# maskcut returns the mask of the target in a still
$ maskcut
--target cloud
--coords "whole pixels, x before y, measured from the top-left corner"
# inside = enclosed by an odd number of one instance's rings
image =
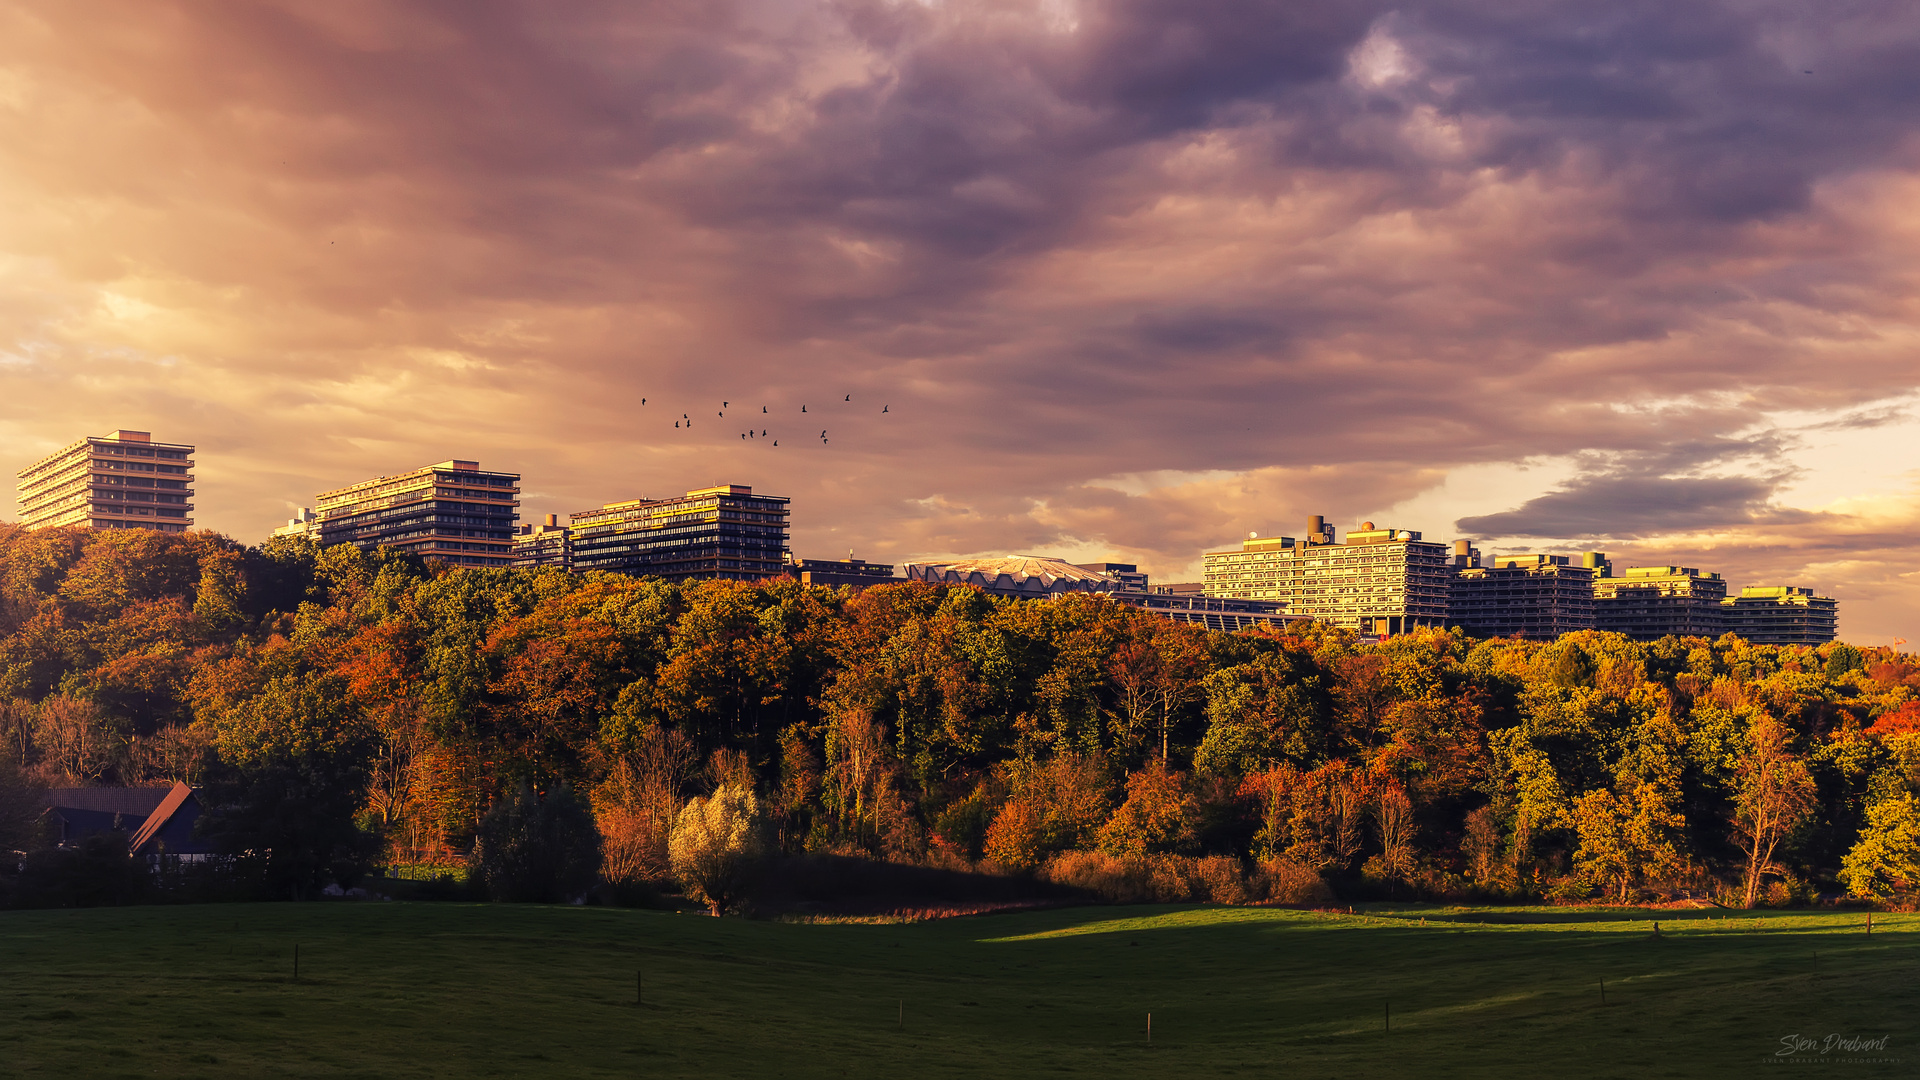
[[[889,0],[483,0],[408,4],[0,0],[0,386],[15,405],[0,434],[22,464],[84,432],[126,425],[201,444],[200,521],[251,538],[322,488],[457,455],[524,472],[533,514],[731,481],[794,496],[796,546],[888,558],[1106,546],[1168,574],[1188,574],[1199,551],[1314,514],[1368,517],[1466,468],[1549,459],[1579,463],[1565,486],[1461,519],[1474,533],[1684,544],[1711,533],[1715,552],[1775,551],[1781,528],[1880,550],[1828,508],[1845,490],[1782,504],[1801,444],[1769,416],[1787,412],[1839,430],[1890,422],[1915,382],[1920,15],[1893,3],[1523,4],[1446,0],[1397,5],[1266,0],[894,3]],[[761,405],[782,446],[743,441],[721,400]],[[1113,477],[1198,476],[1199,480],[1116,491]]]

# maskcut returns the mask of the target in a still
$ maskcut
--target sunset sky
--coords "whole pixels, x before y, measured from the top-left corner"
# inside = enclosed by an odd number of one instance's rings
[[[0,446],[16,468],[81,436],[126,427],[198,446],[197,523],[255,543],[320,490],[457,456],[524,474],[523,519],[729,482],[792,498],[795,554],[891,561],[1005,552],[1138,562],[1158,580],[1196,579],[1201,553],[1258,532],[1298,535],[1314,512],[1346,529],[1365,519],[1499,552],[1606,550],[1618,565],[1676,563],[1722,571],[1732,585],[1795,583],[1839,597],[1843,637],[1864,644],[1920,637],[1920,415],[1920,4],[1892,3],[1208,0],[786,0],[303,2],[0,0]]]

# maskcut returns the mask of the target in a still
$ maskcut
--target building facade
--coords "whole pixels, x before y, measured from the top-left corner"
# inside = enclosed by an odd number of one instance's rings
[[[1721,600],[1720,611],[1723,629],[1756,644],[1795,645],[1817,645],[1831,641],[1837,636],[1837,600],[1816,595],[1812,589],[1787,586],[1750,586],[1742,589],[1740,597]]]
[[[1114,594],[1114,599],[1124,604],[1178,621],[1192,623],[1214,630],[1233,632],[1263,626],[1278,629],[1291,622],[1307,621],[1307,617],[1286,612],[1282,603],[1274,601],[1207,597],[1198,593],[1160,593],[1129,590]]]
[[[18,500],[22,523],[27,529],[73,526],[101,529],[143,529],[166,532],[184,532],[193,525],[193,445],[156,443],[146,431],[116,430],[105,436],[84,438],[18,472]]]
[[[1290,615],[1305,616],[1369,634],[1397,634],[1419,627],[1440,627],[1446,625],[1452,568],[1444,544],[1424,541],[1418,531],[1374,527],[1372,521],[1349,533],[1344,543],[1336,542],[1334,530],[1319,515],[1310,519],[1306,538],[1252,536],[1238,548],[1205,553],[1205,596],[1220,598],[1275,601]]]
[[[683,497],[664,500],[629,500],[570,515],[573,570],[601,570],[676,580],[709,578],[755,580],[782,574],[790,555],[788,544],[789,498],[754,494],[749,486],[729,485],[690,491]]]
[[[1478,637],[1519,637],[1532,640],[1554,640],[1562,634],[1594,627],[1593,556],[1587,556],[1588,565],[1575,565],[1571,556],[1541,555],[1498,555],[1487,565],[1460,564],[1460,542],[1456,546],[1456,567],[1449,600],[1449,622]]]
[[[1716,638],[1725,631],[1720,604],[1726,597],[1726,583],[1718,573],[1703,573],[1697,569],[1677,566],[1627,567],[1616,577],[1612,567],[1602,559],[1593,583],[1595,629],[1620,633],[1637,640],[1648,641],[1671,635]]]
[[[311,531],[323,545],[350,543],[367,550],[387,547],[461,566],[480,568],[511,566],[513,559],[513,538],[518,514],[519,474],[481,470],[476,461],[448,460],[397,476],[380,477],[318,495],[316,506],[317,521]]]
[[[513,536],[513,566],[522,568],[553,567],[565,570],[572,570],[571,528],[558,524],[557,515],[548,514],[542,523],[517,526]]]
[[[301,507],[295,516],[291,517],[286,524],[273,530],[272,536],[278,538],[303,537],[312,536],[317,539],[318,516],[311,507]]]
[[[1124,590],[1130,592],[1148,592],[1150,580],[1148,574],[1139,571],[1137,564],[1126,564],[1109,562],[1074,564],[1081,568],[1110,577],[1119,582]]]
[[[969,584],[994,595],[1018,599],[1050,599],[1080,593],[1104,595],[1124,605],[1178,621],[1230,632],[1262,625],[1278,627],[1303,618],[1287,614],[1282,603],[1263,600],[1207,597],[1196,592],[1152,592],[1147,589],[1147,576],[1138,572],[1136,564],[1073,564],[1051,557],[1018,556],[1003,558],[987,558],[940,564],[907,564],[908,578],[938,584]]]
[[[806,559],[790,564],[788,570],[804,584],[833,587],[848,586],[857,589],[904,579],[895,578],[893,565],[872,563],[850,556],[845,560],[822,560]]]

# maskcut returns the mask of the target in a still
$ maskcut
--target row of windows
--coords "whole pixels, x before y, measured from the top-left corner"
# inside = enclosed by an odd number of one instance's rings
[[[183,508],[111,505],[97,504],[92,507],[93,513],[112,513],[127,516],[151,516],[181,518],[186,517],[190,508]]]
[[[97,476],[92,479],[96,487],[132,487],[155,488],[174,490],[186,490],[191,481],[162,479],[142,477]]]
[[[103,519],[94,519],[91,523],[91,527],[98,530],[113,529],[146,529],[154,531],[177,533],[186,531],[186,524],[159,521],[149,522],[124,521]]]
[[[91,442],[92,453],[132,457],[155,458],[174,460],[186,460],[190,455],[191,449],[170,449],[114,442]]]
[[[169,503],[174,504],[187,504],[188,495],[159,492],[133,491],[120,492],[108,490],[100,490],[93,493],[92,498],[96,501],[111,501],[115,500]]]
[[[180,465],[152,464],[140,462],[123,462],[106,460],[92,462],[94,468],[103,471],[127,471],[150,472],[178,475],[183,475],[189,473],[189,467]]]

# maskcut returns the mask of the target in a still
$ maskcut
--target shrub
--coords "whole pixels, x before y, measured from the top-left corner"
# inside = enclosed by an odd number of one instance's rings
[[[1310,867],[1286,858],[1271,858],[1260,863],[1254,875],[1253,890],[1260,899],[1277,904],[1308,907],[1332,903],[1336,899],[1333,891],[1321,875]]]
[[[89,835],[74,847],[41,850],[28,853],[22,863],[13,904],[23,907],[52,907],[65,908],[126,905],[140,902],[149,893],[148,875],[143,861],[128,854],[126,833],[118,832]]]
[[[1239,861],[1228,856],[1194,857],[1171,855],[1118,855],[1096,851],[1069,851],[1053,857],[1042,869],[1039,876],[1050,883],[1087,890],[1113,903],[1150,903],[1198,902],[1246,904],[1253,897]]]
[[[470,877],[496,901],[546,903],[567,902],[584,894],[593,883],[599,867],[599,835],[590,813],[575,799],[566,784],[556,785],[543,800],[524,782],[511,796],[498,800],[481,822],[470,860]]]
[[[759,802],[751,789],[738,781],[723,784],[709,799],[694,798],[681,810],[668,843],[672,870],[692,894],[708,903],[712,915],[719,916],[742,897],[754,865],[762,851]]]

